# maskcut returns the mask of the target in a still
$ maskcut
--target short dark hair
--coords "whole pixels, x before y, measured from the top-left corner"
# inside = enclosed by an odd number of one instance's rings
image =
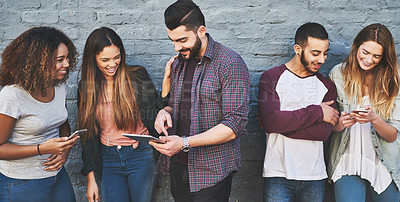
[[[296,32],[295,37],[295,43],[303,47],[307,44],[308,37],[311,37],[323,40],[327,40],[328,38],[328,34],[325,29],[322,25],[314,22],[308,22],[299,27]]]
[[[201,26],[205,26],[205,21],[204,16],[201,11],[199,7],[191,0],[178,0],[167,8],[164,13],[165,23],[167,27],[169,30],[173,30],[178,27],[183,25],[184,26],[185,26],[187,30],[195,31],[196,30]]]

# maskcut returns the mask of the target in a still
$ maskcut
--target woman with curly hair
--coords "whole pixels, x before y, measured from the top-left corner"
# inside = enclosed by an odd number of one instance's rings
[[[341,112],[341,117],[334,129],[337,133],[332,135],[328,168],[328,173],[334,184],[334,188],[336,201],[399,201],[400,197],[399,189],[400,185],[400,115],[399,74],[393,37],[390,32],[383,24],[371,24],[360,31],[354,40],[350,53],[343,63],[334,67],[330,73],[330,77],[337,87],[338,97],[338,105]]]
[[[67,159],[70,150],[79,137],[68,139],[70,132],[70,127],[67,120],[68,116],[66,106],[66,88],[65,84],[69,71],[75,68],[77,54],[76,49],[72,42],[67,36],[57,29],[48,27],[36,27],[27,30],[9,44],[2,54],[2,59],[0,77],[0,85],[5,87],[0,91],[0,201],[75,201],[74,191],[66,170],[63,166]]]
[[[127,66],[126,61],[126,54],[121,38],[111,28],[103,27],[93,31],[86,40],[81,70],[81,81],[79,87],[79,111],[78,122],[80,128],[87,128],[88,132],[81,139],[82,144],[83,174],[87,176],[87,197],[90,202],[100,200],[98,185],[95,179],[95,172],[101,180],[102,201],[134,201],[145,202],[150,201],[154,184],[154,173],[155,165],[152,147],[148,144],[133,140],[122,135],[123,133],[144,134],[158,136],[154,128],[154,121],[158,111],[162,104],[158,97],[157,92],[145,68],[141,66]],[[169,90],[169,85],[164,85],[165,95]],[[169,83],[169,78],[164,84]]]

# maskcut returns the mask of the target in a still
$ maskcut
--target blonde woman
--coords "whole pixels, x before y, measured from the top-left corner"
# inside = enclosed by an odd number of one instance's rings
[[[341,117],[334,129],[337,133],[333,134],[330,150],[330,162],[328,166],[328,173],[334,184],[335,195],[336,201],[399,201],[400,194],[399,190],[400,184],[400,113],[399,74],[393,38],[390,32],[383,24],[371,24],[360,31],[354,40],[350,53],[343,63],[334,67],[330,73],[330,77],[337,87],[339,108],[341,112]]]

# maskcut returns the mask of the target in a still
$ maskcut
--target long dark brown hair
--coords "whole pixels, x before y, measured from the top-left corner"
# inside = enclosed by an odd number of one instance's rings
[[[126,53],[121,39],[116,32],[109,28],[103,27],[93,31],[86,40],[83,56],[81,71],[81,80],[79,94],[80,98],[79,103],[78,128],[85,128],[89,131],[82,138],[83,143],[88,139],[96,135],[100,132],[95,110],[98,108],[100,102],[106,100],[105,91],[105,78],[97,66],[96,57],[105,47],[113,45],[117,46],[120,50],[121,57],[121,61],[114,76],[113,97],[113,118],[118,129],[125,130],[136,129],[138,121],[140,117],[138,106],[135,96],[135,82],[131,82],[126,62]]]
[[[44,97],[46,94],[46,90],[52,85],[56,85],[60,83],[64,83],[68,78],[69,72],[74,70],[76,63],[77,52],[75,47],[71,40],[62,32],[60,30],[50,27],[34,27],[24,32],[14,40],[7,46],[2,54],[2,59],[0,77],[0,85],[2,86],[16,84],[20,86],[32,94],[34,92],[40,92]],[[55,71],[57,52],[58,48],[61,43],[64,43],[67,47],[69,53],[67,57],[69,61],[69,68],[67,68],[67,72],[62,80],[54,80],[53,76]]]
[[[393,38],[386,26],[379,24],[371,24],[360,31],[355,38],[349,55],[344,61],[344,67],[341,68],[345,79],[345,87],[344,89],[348,97],[354,99],[358,103],[362,103],[362,92],[364,84],[366,80],[366,75],[359,65],[357,58],[357,53],[359,48],[364,42],[371,41],[377,42],[379,44],[383,47],[383,53],[382,58],[378,65],[369,71],[371,72],[373,84],[369,85],[368,94],[372,105],[378,114],[385,119],[389,119],[392,115],[394,105],[394,101],[399,91],[399,76],[397,58]]]

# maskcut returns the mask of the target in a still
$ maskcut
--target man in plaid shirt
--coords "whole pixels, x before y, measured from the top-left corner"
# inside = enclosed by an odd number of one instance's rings
[[[158,172],[170,172],[171,192],[175,201],[228,201],[230,193],[233,173],[237,170],[240,162],[240,136],[246,134],[247,119],[249,108],[249,89],[250,85],[248,69],[242,58],[232,50],[214,41],[206,31],[204,17],[198,6],[190,0],[179,0],[167,8],[164,14],[168,35],[179,55],[171,65],[171,86],[169,106],[167,106],[158,113],[155,124],[156,130],[165,134],[161,139],[166,141],[165,145],[152,142],[149,143],[162,153],[158,165]]]

